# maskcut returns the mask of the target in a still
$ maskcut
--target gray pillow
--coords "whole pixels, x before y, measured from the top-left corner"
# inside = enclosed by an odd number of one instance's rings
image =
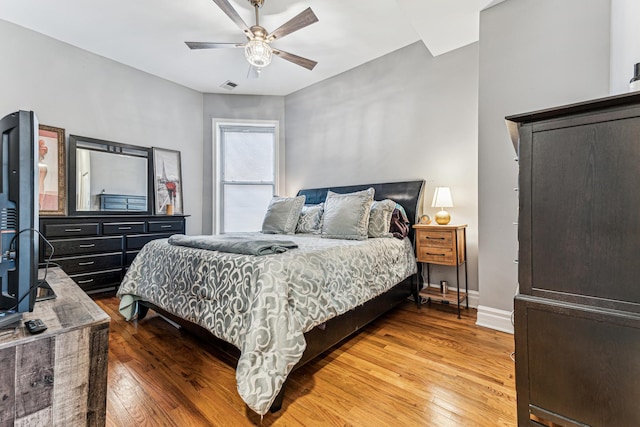
[[[321,231],[323,209],[324,203],[316,205],[303,206],[298,221],[296,229],[296,233],[306,233],[319,234]]]
[[[290,198],[284,197],[273,197],[270,203],[262,225],[262,232],[268,234],[294,234],[300,213],[306,199],[304,195]]]
[[[359,240],[363,240],[368,238],[368,228],[371,205],[373,201],[374,193],[374,188],[366,189],[368,190],[345,194],[340,194],[328,191],[326,200],[324,206],[324,210],[322,228],[322,238],[328,238]]]
[[[391,219],[393,212],[396,207],[396,202],[387,199],[382,201],[375,201],[372,203],[368,229],[368,236],[373,238],[390,237],[394,237],[390,232]]]

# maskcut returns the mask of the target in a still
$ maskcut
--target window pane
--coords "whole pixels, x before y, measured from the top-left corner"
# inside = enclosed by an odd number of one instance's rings
[[[270,201],[273,196],[273,185],[242,185],[224,184],[224,199],[223,228],[222,232],[227,233],[231,232],[260,231],[262,227],[262,223]]]
[[[274,136],[273,132],[266,133],[262,132],[249,132],[229,131],[225,130],[223,140],[223,157],[222,161],[223,169],[223,177],[224,181],[248,182],[274,182]]]

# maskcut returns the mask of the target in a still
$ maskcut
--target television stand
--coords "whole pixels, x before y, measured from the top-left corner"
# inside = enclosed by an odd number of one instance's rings
[[[43,279],[41,279],[38,284],[36,295],[36,302],[43,301],[56,298],[56,294],[55,293],[47,281]]]
[[[33,311],[21,313],[23,318],[14,331],[4,331],[0,335],[0,408],[0,425],[69,426],[104,427],[106,420],[106,403],[109,327],[110,317],[77,285],[59,268],[49,268],[47,282],[58,297],[36,302]],[[23,322],[40,318],[48,327],[44,332],[35,335],[28,332]]]
[[[3,329],[15,326],[19,326],[15,324],[20,322],[22,318],[22,313],[17,313],[11,310],[12,311],[0,311],[0,330]]]

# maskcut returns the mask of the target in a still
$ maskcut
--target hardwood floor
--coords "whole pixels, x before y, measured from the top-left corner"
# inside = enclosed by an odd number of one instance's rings
[[[261,423],[265,426],[516,426],[516,408],[514,364],[510,356],[515,346],[511,335],[475,326],[475,310],[468,310],[459,321],[451,308],[434,305],[418,308],[408,302],[367,327],[357,335],[290,375],[282,410],[275,414],[267,413]],[[109,356],[107,426],[243,426],[260,425],[261,417],[247,408],[237,393],[233,360],[211,345],[175,328],[151,311],[145,320],[126,323],[117,311],[118,298],[102,297],[95,300],[112,318]]]

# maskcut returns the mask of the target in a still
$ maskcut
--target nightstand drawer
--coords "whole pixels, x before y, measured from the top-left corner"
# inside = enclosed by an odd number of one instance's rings
[[[417,230],[417,243],[418,247],[433,247],[452,248],[454,245],[454,237],[455,233],[452,231],[424,230]]]
[[[446,265],[456,265],[456,259],[454,250],[450,248],[421,247],[420,247],[418,249],[418,261],[423,262],[434,263]]]

